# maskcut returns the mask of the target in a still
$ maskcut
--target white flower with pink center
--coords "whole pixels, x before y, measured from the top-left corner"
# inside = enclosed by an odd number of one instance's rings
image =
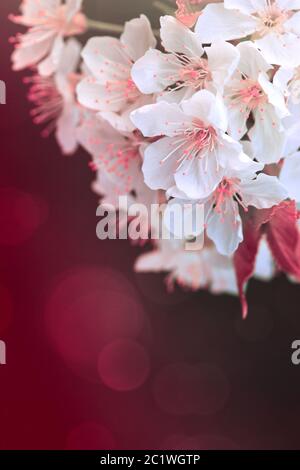
[[[240,210],[247,212],[249,205],[258,209],[265,209],[273,207],[288,197],[287,192],[284,187],[279,181],[278,178],[261,173],[257,176],[256,172],[263,168],[263,165],[245,161],[244,168],[238,171],[228,170],[216,189],[209,197],[201,200],[190,202],[204,205],[204,217],[207,236],[215,243],[217,249],[220,254],[229,256],[234,253],[243,239],[242,222],[240,214]],[[175,198],[169,204],[187,203],[184,199]],[[204,227],[199,227],[200,234]]]
[[[217,37],[226,40],[233,40],[251,36],[251,37],[262,52],[266,60],[272,64],[282,65],[287,67],[300,65],[299,49],[300,45],[300,0],[224,0],[224,3],[214,4],[208,5],[203,11],[198,20],[196,27],[196,32],[200,40],[204,43],[212,43]]]
[[[239,52],[234,46],[224,41],[216,41],[211,47],[203,48],[197,36],[179,21],[170,16],[161,17],[161,38],[166,54],[152,48],[140,59],[134,65],[132,71],[133,80],[141,92],[145,94],[159,93],[161,98],[179,102],[189,97],[194,93],[202,89],[221,90],[235,70],[239,60]]]
[[[150,102],[149,98],[142,95],[133,81],[131,75],[132,65],[151,47],[155,47],[156,41],[147,18],[143,14],[141,17],[127,22],[120,40],[110,37],[94,37],[89,40],[82,53],[83,60],[90,73],[78,86],[78,100],[84,106],[92,110],[97,111],[115,127],[122,132],[130,132],[135,129],[129,118],[130,112],[146,103]]]
[[[25,34],[19,34],[11,40],[16,43],[16,47],[12,57],[14,71],[37,65],[39,73],[44,76],[49,76],[55,72],[60,62],[61,54],[63,50],[63,38],[83,33],[86,28],[86,17],[80,12],[81,8],[82,0],[67,0],[63,2],[60,0],[24,0],[20,6],[21,16],[10,15],[10,19],[16,23],[20,24],[29,28]]]
[[[107,180],[112,184],[112,190],[116,192],[116,197],[127,194],[134,190],[138,180],[140,180],[142,158],[141,154],[144,143],[143,137],[137,132],[131,134],[123,135],[117,131],[105,120],[90,113],[85,118],[77,131],[77,137],[80,143],[92,157],[91,168],[95,171],[99,170],[105,173]]]
[[[78,144],[76,137],[76,128],[79,123],[81,111],[79,106],[76,101],[75,92],[76,86],[81,77],[77,72],[80,56],[81,46],[79,42],[74,39],[69,39],[65,44],[62,51],[60,63],[58,65],[56,74],[50,77],[43,77],[37,74],[23,80],[31,85],[28,98],[35,106],[31,113],[34,123],[40,125],[46,125],[42,133],[44,137],[49,136],[54,130],[56,133],[56,139],[64,154],[71,154],[76,151]]]
[[[238,169],[244,165],[245,156],[241,145],[226,134],[228,125],[226,112],[222,100],[205,89],[196,93],[188,100],[183,101],[180,105],[162,101],[155,104],[146,106],[134,112],[131,117],[134,123],[146,137],[164,137],[146,147],[144,159],[143,170],[146,184],[152,189],[161,189],[168,190],[175,185],[179,191],[183,191],[188,197],[194,199],[207,197],[214,191],[222,179],[226,168],[230,167]]]
[[[240,43],[237,47],[241,57],[237,72],[236,72],[226,88],[224,93],[229,115],[229,127],[232,137],[239,140],[244,137],[247,132],[253,146],[253,157],[259,161],[265,163],[271,163],[278,162],[283,155],[283,151],[286,139],[285,130],[282,123],[282,118],[289,115],[284,93],[281,89],[271,82],[269,77],[272,72],[272,67],[264,59],[262,55],[256,48],[253,42],[249,42]]]

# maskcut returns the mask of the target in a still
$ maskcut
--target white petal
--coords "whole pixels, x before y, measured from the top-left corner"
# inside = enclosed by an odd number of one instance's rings
[[[291,10],[295,10],[300,9],[300,0],[277,0],[278,6],[282,9]]]
[[[238,212],[237,203],[230,199],[227,204],[226,213],[223,220],[221,215],[215,212],[213,212],[208,222],[207,233],[208,237],[213,240],[219,253],[223,255],[230,256],[234,253],[243,239],[242,226],[242,222]]]
[[[64,42],[62,37],[61,36],[57,36],[53,44],[51,52],[49,56],[43,61],[38,65],[38,71],[41,76],[49,77],[51,75],[56,71],[61,61],[61,57],[64,49]]]
[[[240,62],[238,66],[239,71],[248,77],[256,80],[261,72],[266,72],[273,67],[268,63],[266,61],[260,51],[256,48],[254,43],[250,41],[246,41],[239,44],[237,47],[240,53]]]
[[[262,9],[265,7],[265,0],[255,0],[254,2],[250,0],[224,0],[224,5],[226,9],[235,9],[240,11],[243,13],[250,15],[250,14],[255,12],[259,9],[263,10]]]
[[[120,91],[116,90],[108,91],[107,87],[95,80],[91,77],[87,77],[78,84],[77,89],[78,101],[84,106],[88,108],[93,110],[106,111],[113,111],[117,112],[121,110],[125,105],[127,101],[125,95],[121,95]]]
[[[145,181],[148,187],[154,190],[159,189],[164,189],[166,190],[174,185],[174,174],[176,170],[178,154],[174,153],[168,158],[165,158],[174,150],[174,139],[167,137],[165,137],[156,142],[151,144],[146,148],[144,156],[143,170]]]
[[[135,110],[145,105],[152,103],[152,97],[145,95],[140,95],[142,96],[131,104],[125,107],[124,111],[119,113],[108,111],[103,111],[99,113],[101,117],[109,122],[111,126],[117,130],[122,133],[132,133],[136,128],[131,119],[131,113]]]
[[[132,63],[120,41],[115,38],[109,37],[95,37],[88,40],[88,41],[82,52],[82,56],[87,67],[98,80],[100,83],[105,84],[109,80],[116,80],[116,75],[120,79],[129,77]]]
[[[76,39],[72,38],[66,42],[60,58],[59,66],[57,71],[62,74],[67,75],[76,71],[79,63],[81,48],[81,44]]]
[[[174,52],[183,54],[189,57],[201,57],[204,52],[201,43],[195,33],[194,33],[180,22],[173,17],[169,16],[164,16],[160,18],[161,26],[161,37],[163,46],[167,52]]]
[[[193,95],[190,99],[182,102],[182,109],[186,115],[196,117],[203,121],[204,123],[212,125],[213,127],[221,130],[226,131],[228,126],[228,118],[226,109],[224,103],[222,99],[219,95],[217,97],[210,92],[206,90],[201,90]]]
[[[142,133],[145,137],[168,136],[175,136],[177,129],[184,129],[191,124],[191,119],[184,115],[180,108],[177,104],[170,104],[162,101],[155,104],[142,107],[131,114],[131,118],[134,124]]]
[[[271,64],[281,65],[287,68],[292,67],[298,66],[300,63],[300,57],[299,53],[300,45],[300,38],[293,34],[283,34],[279,35],[274,33],[270,33],[262,38],[255,41],[256,44],[261,51],[266,60]]]
[[[237,48],[232,45],[221,40],[212,43],[211,47],[204,48],[208,58],[208,65],[209,69],[212,74],[213,80],[218,89],[222,89],[234,72],[239,62],[240,54]]]
[[[258,82],[268,97],[269,103],[273,105],[277,109],[279,114],[282,118],[287,116],[290,114],[286,105],[284,96],[281,91],[272,84],[269,80],[266,74],[260,73],[258,78]]]
[[[204,9],[197,22],[195,31],[202,43],[212,43],[215,39],[231,40],[245,37],[255,32],[257,25],[257,20],[250,16],[242,13],[236,10],[226,10],[222,4],[210,4]]]
[[[150,23],[148,19],[145,15],[141,15],[140,18],[136,18],[129,21],[125,23],[124,32],[121,37],[121,42],[125,47],[126,51],[129,56],[134,62],[143,56],[149,48],[154,48],[156,45],[156,40],[153,34]]]
[[[254,161],[250,158],[243,152],[243,148],[240,142],[237,142],[230,137],[224,134],[220,140],[220,144],[217,149],[217,154],[216,156],[220,165],[229,172],[238,176],[239,173],[250,172],[254,173],[263,170],[263,165]]]
[[[281,182],[285,187],[288,191],[290,198],[295,200],[297,203],[300,202],[300,152],[297,152],[284,160],[283,166],[279,178]]]
[[[258,161],[266,164],[273,163],[277,163],[282,158],[286,139],[286,136],[280,120],[272,105],[267,104],[263,106],[263,110],[257,109],[254,113],[255,119],[255,123],[249,132],[249,137],[252,143],[254,156]]]
[[[53,41],[53,36],[52,34],[43,41],[37,41],[28,47],[21,45],[14,50],[12,55],[13,69],[14,71],[18,71],[23,69],[34,65],[42,59],[50,52]]]
[[[78,145],[76,133],[76,128],[79,122],[79,111],[77,107],[72,104],[68,104],[64,109],[62,114],[58,120],[57,123],[56,137],[58,142],[61,147],[62,151],[65,155],[73,154],[76,150]]]
[[[289,110],[291,115],[283,119],[283,124],[286,131],[286,141],[283,153],[283,156],[286,157],[291,154],[295,153],[300,147],[300,108],[299,104],[289,104]]]
[[[285,30],[297,35],[299,35],[300,33],[300,12],[296,12],[298,13],[294,13],[284,24],[284,26]]]
[[[247,132],[247,121],[251,112],[245,112],[237,105],[231,103],[229,99],[228,112],[229,133],[232,137],[237,140],[241,139]]]
[[[193,162],[188,159],[185,162],[175,174],[175,179],[177,187],[186,194],[189,199],[203,199],[210,195],[217,187],[224,175],[224,170],[218,166],[217,159],[217,155],[211,152],[204,158],[196,157]]]
[[[170,54],[164,54],[158,50],[150,49],[145,55],[134,64],[131,73],[132,78],[141,92],[145,94],[158,93],[166,89],[170,85],[175,83],[178,79],[178,73],[181,67],[174,56]]]
[[[273,83],[275,87],[281,91],[284,96],[288,96],[288,85],[290,81],[293,77],[294,75],[294,69],[292,68],[286,68],[280,67],[278,71],[275,74],[273,78]]]
[[[277,177],[271,176],[262,173],[257,176],[257,179],[244,183],[243,181],[241,184],[241,190],[243,202],[246,206],[253,206],[259,209],[265,209],[270,208],[277,205],[288,197],[287,191],[284,187],[279,181]]]

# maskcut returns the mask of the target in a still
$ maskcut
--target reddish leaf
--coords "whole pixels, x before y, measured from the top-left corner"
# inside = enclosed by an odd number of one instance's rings
[[[295,201],[286,201],[280,205],[280,209],[276,211],[266,228],[267,241],[277,264],[280,270],[293,276],[300,280],[300,234],[297,222],[299,217]]]
[[[276,246],[276,258],[274,252],[273,255],[277,261],[277,259],[285,260],[288,256],[280,255],[281,248],[285,246],[283,241],[284,237],[282,233],[286,229],[285,225],[286,223],[285,218],[288,213],[289,225],[291,221],[292,206],[292,202],[284,202],[269,209],[259,210],[252,208],[243,217],[243,223],[244,239],[235,254],[234,261],[238,287],[241,301],[243,318],[246,318],[248,311],[248,307],[245,292],[245,288],[246,284],[253,274],[260,240],[264,232],[268,232],[268,241],[272,240],[274,249]],[[276,243],[277,235],[281,234],[280,241]],[[287,266],[287,261],[281,265]],[[270,229],[273,225],[274,220],[274,228]],[[294,217],[294,227],[296,219]],[[279,225],[284,228],[279,229]],[[295,203],[293,208],[295,211]],[[294,231],[292,236],[295,236]]]
[[[244,239],[235,254],[234,258],[234,262],[237,280],[238,287],[242,308],[242,312],[243,318],[246,318],[248,312],[248,308],[245,291],[245,286],[247,282],[253,274],[255,266],[255,262],[258,250],[261,233],[259,229],[255,227],[253,219],[249,218],[245,221],[244,228]]]

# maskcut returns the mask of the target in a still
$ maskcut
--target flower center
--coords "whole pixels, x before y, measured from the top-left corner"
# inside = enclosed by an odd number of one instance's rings
[[[194,127],[185,131],[186,136],[189,144],[185,151],[186,154],[190,155],[195,152],[199,155],[203,151],[211,151],[214,149],[216,141],[216,133],[215,129],[211,126],[206,126],[202,121],[198,120],[193,120]]]
[[[224,178],[221,182],[217,188],[214,193],[214,202],[215,200],[214,208],[215,212],[225,215],[224,214],[226,211],[226,202],[228,198],[232,198],[237,192],[238,179],[236,178],[228,179],[230,178]]]
[[[250,112],[260,107],[265,104],[267,100],[267,96],[262,88],[259,83],[251,79],[246,78],[241,80],[241,85],[232,90],[230,98],[232,102],[232,105],[241,107],[240,111],[245,113]]]
[[[180,156],[177,160],[178,165],[176,171],[179,171],[182,166],[187,162],[189,163],[184,172],[184,175],[188,173],[193,163],[195,158],[201,159],[205,159],[205,171],[207,171],[209,159],[213,153],[217,161],[217,170],[219,167],[219,163],[217,159],[217,154],[214,150],[218,144],[218,136],[216,131],[212,126],[208,126],[199,119],[195,119],[191,122],[182,124],[187,127],[183,129],[178,129],[176,132],[177,136],[170,145],[170,151],[165,158],[161,160],[161,165],[168,159],[175,154]]]
[[[25,78],[24,82],[31,85],[28,95],[29,101],[33,103],[36,107],[31,111],[31,115],[35,124],[48,124],[42,133],[42,137],[47,137],[56,129],[57,120],[63,111],[64,101],[62,96],[57,89],[55,81],[52,77],[46,78],[35,74],[34,76]]]
[[[276,3],[272,0],[268,0],[266,8],[264,10],[257,13],[257,17],[259,18],[261,23],[260,28],[259,35],[263,36],[271,32],[275,32],[282,33],[284,32],[284,24],[289,17],[291,12],[285,11],[280,9]]]
[[[211,81],[211,75],[208,67],[208,63],[206,59],[201,59],[191,60],[190,58],[189,64],[185,65],[179,72],[179,83],[184,83],[184,86],[192,87],[196,90],[205,88],[207,81]]]
[[[105,86],[107,93],[112,95],[112,98],[109,98],[106,100],[107,104],[115,104],[121,102],[125,99],[127,103],[131,103],[135,101],[140,95],[140,93],[132,79],[126,79],[107,81]]]

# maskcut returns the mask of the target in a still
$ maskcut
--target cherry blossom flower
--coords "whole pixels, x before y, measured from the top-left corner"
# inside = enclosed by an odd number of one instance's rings
[[[135,270],[140,273],[157,272],[170,272],[166,279],[169,290],[173,289],[175,283],[185,289],[195,291],[201,289],[207,289],[216,294],[227,293],[237,295],[237,285],[232,260],[217,253],[214,247],[206,247],[200,251],[186,251],[184,247],[184,241],[172,239],[170,240],[159,240],[154,250],[139,257],[135,264]]]
[[[227,116],[222,101],[207,90],[202,90],[193,95],[189,100],[183,101],[181,105],[168,103],[162,101],[153,105],[145,106],[133,113],[131,117],[134,123],[146,137],[165,136],[146,148],[143,167],[146,184],[152,189],[162,189],[169,190],[175,185],[179,191],[183,191],[190,199],[205,198],[214,191],[224,176],[225,168],[229,166],[238,169],[244,164],[244,156],[241,144],[235,141],[225,133],[227,126]]]
[[[225,90],[225,101],[228,107],[230,132],[233,137],[238,140],[242,138],[247,132],[253,147],[253,157],[264,163],[269,163],[278,162],[282,156],[286,139],[285,130],[282,122],[282,118],[290,114],[286,105],[284,93],[270,81],[268,74],[271,70],[272,66],[268,64],[252,42],[247,41],[239,44],[237,47],[240,53],[241,58],[238,66],[238,70],[228,85]],[[248,120],[250,113],[253,120],[253,126]],[[251,127],[248,132],[249,125]]]
[[[281,65],[287,67],[293,67],[300,64],[299,48],[300,46],[300,4],[299,0],[224,0],[223,4],[209,4],[203,11],[198,20],[196,27],[196,32],[200,39],[204,43],[210,43],[217,38],[225,40],[233,40],[242,38],[251,37],[262,52],[265,58],[269,63]]]
[[[134,65],[132,71],[132,77],[139,90],[145,94],[160,93],[163,99],[173,100],[178,102],[189,97],[195,92],[205,88],[213,90],[217,89],[221,92],[239,62],[239,52],[234,46],[224,41],[216,41],[211,47],[203,48],[197,36],[185,26],[171,16],[163,16],[161,20],[161,35],[162,43],[167,53],[163,53],[158,50],[151,49],[140,59]]]
[[[100,175],[105,174],[105,179],[110,182],[113,191],[118,196],[127,194],[134,190],[137,183],[140,179],[142,159],[142,151],[144,143],[143,137],[137,132],[126,135],[121,134],[102,118],[97,116],[90,112],[82,122],[77,131],[77,137],[79,142],[92,157],[91,167],[94,171],[101,170]]]
[[[244,169],[234,170],[227,170],[226,174],[214,192],[207,198],[196,202],[204,205],[204,219],[207,236],[214,242],[219,253],[223,255],[231,256],[236,250],[243,239],[242,220],[240,214],[240,210],[247,212],[249,205],[258,209],[266,209],[277,205],[287,198],[288,194],[283,185],[279,182],[278,178],[261,173],[257,176],[256,172],[263,168],[254,162],[246,161],[244,165]],[[168,204],[170,205],[179,203],[181,201],[175,198]],[[200,234],[203,227],[199,227]]]
[[[141,17],[130,21],[125,24],[125,28],[120,40],[110,37],[95,37],[90,39],[83,50],[82,55],[84,62],[91,74],[78,85],[78,100],[84,106],[92,110],[97,111],[115,127],[122,132],[130,132],[135,129],[129,118],[130,112],[146,103],[150,102],[149,98],[142,95],[133,81],[131,75],[132,65],[151,47],[155,47],[156,41],[147,18],[142,14]]]
[[[53,131],[56,130],[56,138],[64,154],[73,154],[77,148],[78,144],[76,137],[76,128],[79,123],[81,113],[80,108],[75,99],[75,90],[77,83],[80,79],[80,75],[76,73],[80,57],[81,45],[74,39],[69,39],[64,46],[61,54],[61,58],[57,68],[56,74],[51,77],[43,77],[37,74],[23,80],[31,85],[28,98],[35,106],[31,113],[35,124],[47,124],[46,128],[43,130],[42,135],[46,137]]]
[[[61,54],[63,50],[63,38],[83,33],[86,28],[86,20],[84,15],[80,12],[82,0],[67,0],[63,2],[60,0],[23,0],[20,7],[21,15],[17,16],[11,15],[10,19],[16,23],[28,27],[27,33],[23,34],[18,34],[14,41],[17,45],[12,57],[14,71],[37,65],[39,74],[45,76],[49,76],[55,72],[60,62]]]

